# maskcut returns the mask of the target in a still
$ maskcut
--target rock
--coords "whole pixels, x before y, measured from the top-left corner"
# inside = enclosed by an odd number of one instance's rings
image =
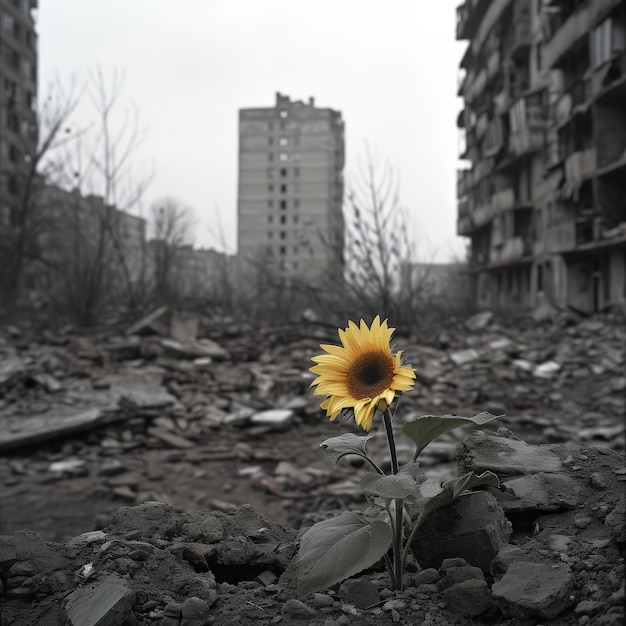
[[[203,599],[196,597],[188,597],[182,604],[181,610],[182,618],[180,626],[204,626],[209,623],[209,606]]]
[[[128,621],[131,617],[131,611],[135,601],[135,593],[129,589],[125,580],[113,576],[104,580],[89,584],[72,592],[67,598],[65,606],[70,624],[74,626],[118,626]]]
[[[505,615],[517,618],[526,618],[533,617],[554,618],[573,602],[572,590],[573,586],[573,577],[570,567],[563,563],[549,564],[519,561],[511,564],[501,579],[493,584],[491,589],[494,600]]]
[[[309,624],[316,615],[316,611],[301,601],[293,598],[286,601],[282,606],[281,613],[283,623],[288,624],[300,623],[305,624]]]
[[[287,427],[295,415],[294,411],[290,409],[275,409],[273,410],[269,410],[258,412],[253,414],[250,420],[253,424],[271,426],[275,428],[283,429]]]
[[[187,439],[157,426],[154,426],[147,429],[148,434],[164,442],[173,447],[180,449],[186,449],[194,447],[194,443]]]
[[[149,501],[141,504],[135,507],[121,507],[113,514],[110,527],[113,532],[120,533],[127,533],[137,531],[142,537],[150,537],[155,534],[164,534],[167,530],[173,518],[173,511],[171,506],[163,502]]]
[[[561,365],[554,361],[548,361],[543,363],[536,366],[533,371],[533,375],[538,378],[551,378],[555,374],[561,369]]]
[[[450,354],[450,358],[454,364],[458,367],[472,362],[478,359],[480,355],[479,355],[478,351],[472,348],[468,348],[470,349],[461,350]]]
[[[381,601],[377,586],[371,581],[356,579],[348,579],[341,584],[338,592],[341,599],[345,602],[358,608],[365,609],[374,605]]]
[[[507,544],[511,533],[511,526],[494,496],[487,492],[476,492],[461,497],[449,505],[431,513],[415,538],[411,547],[415,557],[422,567],[438,568],[443,560],[454,557],[460,557],[470,564],[479,567],[485,572],[489,572],[490,564],[502,546]]]
[[[472,332],[476,332],[480,330],[484,330],[490,324],[493,319],[493,313],[490,311],[484,311],[475,314],[465,320],[465,327]]]
[[[415,578],[415,585],[426,584],[430,584],[437,583],[440,578],[439,574],[437,570],[433,568],[426,568],[417,574]]]
[[[500,503],[504,511],[509,512],[515,511],[519,512],[536,510],[547,511],[555,511],[564,507],[572,508],[582,503],[581,498],[582,488],[578,481],[564,473],[553,473],[540,472],[538,473],[504,481],[505,485],[515,493],[518,499],[504,500]]]
[[[458,614],[472,618],[477,616],[489,609],[492,603],[492,599],[490,591],[485,580],[471,579],[462,582],[456,583],[443,591],[443,601],[446,608]]]
[[[489,431],[476,430],[469,434],[457,450],[459,475],[472,471],[479,473],[489,470],[495,473],[501,478],[505,476],[534,474],[540,472],[563,472],[564,468],[558,455],[548,446],[533,446],[521,441],[503,437]]]

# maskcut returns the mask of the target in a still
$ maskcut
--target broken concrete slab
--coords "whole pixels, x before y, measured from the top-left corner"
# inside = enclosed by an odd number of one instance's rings
[[[489,326],[493,319],[493,313],[490,311],[483,311],[475,314],[465,320],[465,327],[469,330],[473,332],[477,332],[483,330]]]
[[[501,579],[492,585],[492,594],[496,603],[505,615],[517,618],[529,618],[533,617],[554,618],[575,601],[572,592],[574,579],[570,567],[562,562],[553,564],[518,561],[511,564]]]
[[[170,327],[169,310],[167,306],[162,306],[138,321],[134,324],[126,331],[128,335],[135,335],[158,334],[164,336],[168,336]]]
[[[135,602],[135,593],[129,588],[126,580],[113,576],[103,580],[89,584],[72,592],[67,598],[65,606],[69,621],[72,626],[116,626],[127,622],[131,615],[132,608]]]
[[[0,451],[4,451],[32,445],[51,439],[73,435],[77,433],[87,431],[99,426],[119,420],[120,416],[114,413],[103,411],[97,408],[93,408],[85,411],[36,415],[28,417],[20,416],[5,418],[5,424],[0,434]]]
[[[250,419],[252,424],[270,426],[276,428],[286,428],[293,419],[295,415],[294,411],[290,409],[273,409],[254,413]]]
[[[518,499],[502,500],[500,504],[505,512],[517,512],[537,510],[542,511],[554,511],[564,508],[573,508],[581,504],[582,487],[578,481],[566,474],[541,472],[504,481],[505,485],[513,490]]]
[[[488,470],[495,472],[500,477],[505,476],[524,475],[542,472],[562,473],[564,469],[561,459],[553,450],[551,446],[532,446],[522,441],[501,436],[490,431],[475,430],[457,447],[459,476],[471,471],[478,473]]]

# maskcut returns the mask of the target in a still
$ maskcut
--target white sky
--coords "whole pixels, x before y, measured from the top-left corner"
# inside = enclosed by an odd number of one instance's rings
[[[300,101],[313,96],[317,105],[341,110],[346,126],[346,181],[348,186],[368,143],[382,164],[389,163],[399,176],[401,205],[409,212],[421,260],[447,261],[463,255],[464,242],[456,236],[456,174],[458,143],[456,117],[462,105],[456,94],[458,66],[465,45],[455,41],[455,8],[460,0],[238,0],[41,0],[38,14],[40,99],[46,96],[49,84],[56,79],[69,86],[73,76],[83,81],[99,65],[110,82],[116,69],[126,75],[120,108],[135,104],[148,135],[134,158],[135,164],[153,166],[155,175],[146,195],[144,213],[154,200],[169,195],[192,207],[196,218],[196,245],[219,247],[218,219],[230,252],[236,248],[238,108],[274,106],[276,90]],[[81,120],[91,115],[87,99],[78,114]]]

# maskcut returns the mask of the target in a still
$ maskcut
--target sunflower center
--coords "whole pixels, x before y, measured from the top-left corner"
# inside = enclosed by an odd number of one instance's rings
[[[376,396],[388,389],[392,382],[394,374],[394,361],[391,355],[377,352],[371,352],[360,355],[351,366],[347,374],[347,387],[350,394],[354,399],[359,399]]]

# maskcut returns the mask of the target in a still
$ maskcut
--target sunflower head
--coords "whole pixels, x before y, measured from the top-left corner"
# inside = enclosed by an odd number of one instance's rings
[[[346,330],[338,329],[341,346],[321,344],[321,348],[327,353],[311,358],[317,364],[309,370],[318,376],[310,385],[316,387],[313,394],[327,397],[321,404],[331,421],[335,420],[343,409],[353,408],[355,420],[365,431],[369,431],[372,425],[373,415],[376,408],[383,411],[391,404],[398,393],[412,389],[415,382],[415,372],[411,367],[401,365],[402,350],[395,355],[391,353],[390,340],[395,328],[389,328],[386,320],[381,323],[380,316],[376,316],[369,328],[362,319],[359,326],[350,321]]]

